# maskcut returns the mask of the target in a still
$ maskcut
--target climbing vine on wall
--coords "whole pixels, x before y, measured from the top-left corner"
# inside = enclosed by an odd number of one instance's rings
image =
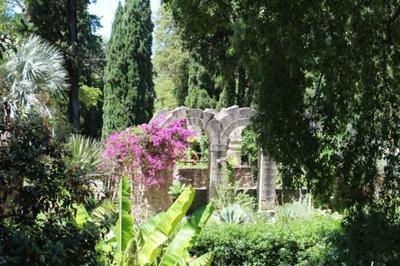
[[[103,153],[103,159],[107,162],[105,166],[111,170],[117,178],[122,174],[130,175],[135,184],[143,184],[147,186],[162,185],[167,179],[172,178],[172,172],[177,161],[185,156],[185,152],[189,145],[188,139],[193,136],[193,132],[187,129],[185,120],[174,120],[161,127],[161,118],[148,124],[143,124],[134,128],[128,128],[122,131],[111,134],[105,141],[105,149]]]

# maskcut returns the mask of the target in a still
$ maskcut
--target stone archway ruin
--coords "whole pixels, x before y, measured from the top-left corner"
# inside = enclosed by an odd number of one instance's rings
[[[235,129],[249,125],[255,112],[252,108],[246,107],[239,108],[237,105],[218,111],[214,109],[207,109],[203,110],[184,107],[179,107],[171,111],[161,111],[151,120],[162,119],[161,125],[167,123],[173,119],[186,119],[189,126],[196,127],[201,129],[206,132],[209,138],[209,182],[208,187],[209,197],[212,197],[212,187],[221,181],[223,177],[224,166],[226,159],[231,134]],[[259,158],[259,173],[257,179],[257,204],[258,210],[267,210],[273,208],[275,204],[275,186],[276,168],[275,163],[271,157],[260,149]]]

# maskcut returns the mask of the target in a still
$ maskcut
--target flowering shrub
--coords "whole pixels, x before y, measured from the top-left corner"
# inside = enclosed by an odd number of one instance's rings
[[[122,131],[111,134],[105,142],[105,149],[103,153],[103,159],[112,170],[119,175],[124,174],[129,175],[133,180],[135,184],[143,184],[147,186],[161,185],[168,179],[172,177],[172,172],[176,161],[185,157],[185,150],[189,147],[188,139],[193,136],[193,132],[187,129],[185,120],[174,120],[162,126],[160,124],[161,118],[148,124],[143,124],[135,128],[128,128]]]

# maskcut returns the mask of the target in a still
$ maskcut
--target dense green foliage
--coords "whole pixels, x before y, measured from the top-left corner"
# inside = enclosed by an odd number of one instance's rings
[[[203,0],[199,1],[167,0],[167,4],[171,10],[176,24],[181,29],[185,46],[194,47],[202,46],[209,51],[215,50],[236,55],[254,85],[257,115],[255,124],[265,151],[270,153],[279,163],[284,187],[308,187],[319,203],[340,209],[350,208],[345,225],[346,237],[352,250],[369,265],[373,261],[384,264],[395,260],[397,252],[395,245],[384,245],[384,255],[368,255],[361,250],[382,250],[383,246],[373,246],[383,242],[393,243],[397,240],[393,233],[399,226],[400,188],[399,124],[400,100],[398,69],[400,65],[399,47],[400,41],[400,1],[349,1],[345,2],[303,1]],[[211,40],[223,37],[224,42],[217,49]],[[384,225],[374,231],[371,225],[380,220]],[[379,237],[380,242],[376,242],[371,236]]]
[[[217,104],[220,94],[222,90],[221,83],[217,75],[215,75],[213,70],[213,66],[207,65],[202,61],[202,57],[196,53],[191,50],[189,54],[190,57],[188,69],[188,90],[187,95],[184,102],[186,106],[194,108],[215,108]]]
[[[351,209],[344,222],[344,227],[346,230],[346,235],[340,241],[341,245],[341,249],[347,252],[344,257],[349,265],[368,265],[373,262],[377,265],[397,265],[400,260],[400,252],[399,248],[400,238],[400,221],[399,216],[393,217],[390,211],[385,214],[388,202],[381,203],[365,206],[361,208],[355,208]]]
[[[184,105],[188,107],[202,109],[211,108],[215,108],[217,103],[215,99],[210,97],[207,91],[204,89],[200,87],[190,87],[188,91],[188,95],[185,99]]]
[[[0,264],[13,265],[24,265],[37,264],[42,265],[95,264],[96,257],[95,245],[101,232],[100,228],[94,225],[83,229],[78,227],[73,218],[77,201],[91,207],[95,202],[89,182],[85,175],[93,169],[93,153],[88,156],[76,150],[77,144],[65,151],[54,135],[53,118],[57,112],[52,105],[63,92],[66,86],[66,75],[63,65],[63,57],[57,49],[36,36],[28,38],[15,47],[15,51],[7,51],[7,60],[0,67],[1,92],[2,108],[0,114],[1,119],[0,130]],[[86,149],[91,145],[84,145]]]
[[[257,90],[258,130],[267,149],[282,165],[282,170],[287,186],[306,179],[306,184],[325,202],[332,193],[341,191],[336,203],[346,207],[356,202],[365,203],[373,199],[378,160],[384,159],[386,167],[384,193],[397,193],[393,186],[398,186],[399,108],[399,90],[396,73],[399,63],[397,45],[400,39],[397,29],[400,2],[358,2],[344,3],[313,1],[301,3],[289,1],[193,1],[172,0],[166,1],[172,11],[176,24],[182,29],[185,43],[194,47],[206,40],[220,37],[224,32],[226,41],[236,54],[254,81]],[[218,49],[227,54],[231,50],[221,44]],[[211,49],[216,47],[209,41],[204,47]]]
[[[102,126],[102,118],[103,96],[102,87],[92,87],[81,83],[79,87],[79,101],[81,105],[81,123],[82,127],[80,133],[94,138],[98,138],[101,134]]]
[[[206,34],[199,36],[190,35],[179,27],[180,22],[172,19],[172,13],[176,13],[174,9],[170,9],[163,5],[156,21],[155,44],[155,56],[153,60],[156,72],[155,87],[156,85],[157,96],[156,109],[170,108],[180,105],[196,108],[221,108],[237,104],[241,106],[249,106],[253,100],[253,85],[251,85],[250,79],[238,60],[239,58],[227,39],[228,32],[219,31],[217,37]],[[186,42],[188,37],[191,42]]]
[[[105,79],[103,115],[103,130],[102,134],[103,138],[107,137],[110,133],[118,130],[122,130],[129,126],[141,124],[149,121],[152,116],[154,97],[154,87],[152,79],[152,68],[151,57],[152,35],[153,25],[151,21],[151,13],[149,0],[128,0],[124,6],[119,5],[115,17],[112,33],[107,52],[107,62],[105,70]]]
[[[329,218],[321,217],[317,217],[307,221],[297,220],[286,224],[269,222],[265,223],[245,224],[236,224],[230,223],[216,224],[212,224],[203,229],[193,249],[194,254],[201,254],[205,252],[213,252],[214,256],[213,265],[240,265],[257,265],[261,266],[268,265],[334,265],[336,252],[334,244],[334,239],[341,234],[340,221]]]
[[[73,207],[76,200],[84,201],[92,196],[88,191],[82,193],[73,173],[66,174],[62,150],[52,138],[45,121],[35,115],[31,115],[18,120],[11,124],[1,124],[0,133],[2,137],[7,136],[0,146],[0,263],[8,265],[25,265],[32,264],[55,265],[94,263],[96,254],[94,247],[98,237],[98,233],[96,227],[89,227],[82,230],[76,227],[73,217],[75,211]]]
[[[365,208],[365,214],[348,215],[344,220],[340,221],[340,215],[324,210],[317,209],[301,202],[294,202],[277,208],[275,216],[269,220],[253,214],[252,222],[240,225],[233,223],[242,223],[239,218],[239,214],[229,213],[220,218],[222,224],[210,224],[203,231],[194,248],[194,254],[211,251],[215,254],[214,265],[238,265],[234,262],[240,261],[244,263],[240,265],[370,265],[373,261],[374,265],[397,265],[399,260],[398,242],[400,233],[398,225],[389,223],[386,217],[382,217],[381,213],[369,208]]]
[[[175,24],[182,37],[184,46],[190,53],[189,80],[189,90],[191,87],[193,92],[198,89],[202,89],[207,91],[209,97],[215,99],[218,103],[217,107],[227,107],[236,104],[240,106],[250,106],[253,102],[255,85],[252,78],[245,67],[241,57],[242,52],[236,45],[233,37],[236,29],[241,34],[239,26],[240,20],[231,14],[230,10],[238,4],[233,1],[201,1],[191,2],[176,0],[164,1],[173,15]],[[242,6],[246,9],[246,4]]]

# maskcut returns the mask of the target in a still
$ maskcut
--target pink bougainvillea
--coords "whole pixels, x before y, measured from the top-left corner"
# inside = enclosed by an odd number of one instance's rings
[[[143,124],[134,128],[128,128],[122,131],[113,133],[105,141],[105,149],[103,153],[103,158],[108,168],[111,168],[117,175],[126,174],[132,177],[134,182],[150,186],[163,184],[167,179],[171,178],[173,169],[177,160],[182,159],[185,155],[185,151],[189,145],[188,140],[194,133],[186,128],[186,120],[174,120],[160,127],[161,118],[148,124]]]

